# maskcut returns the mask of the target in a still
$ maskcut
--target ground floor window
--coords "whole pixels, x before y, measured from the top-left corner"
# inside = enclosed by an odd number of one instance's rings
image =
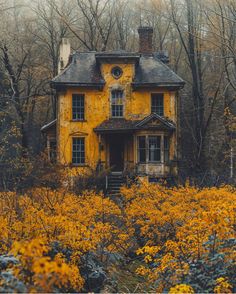
[[[160,162],[161,160],[161,137],[159,136],[148,136],[148,142],[149,158],[149,162]]]
[[[84,164],[85,162],[85,138],[83,137],[73,137],[72,140],[72,163],[75,164]]]
[[[155,162],[168,162],[169,160],[169,137],[162,135],[147,135],[143,136],[138,136],[138,163]]]
[[[139,136],[138,139],[138,158],[139,162],[146,162],[146,137],[144,136]]]

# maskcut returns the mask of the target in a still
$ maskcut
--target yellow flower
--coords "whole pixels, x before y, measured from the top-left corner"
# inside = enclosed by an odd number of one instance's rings
[[[180,284],[175,286],[171,288],[170,288],[169,292],[170,294],[181,293],[194,293],[194,291],[192,287],[188,285],[184,284]]]
[[[227,278],[221,277],[216,280],[216,285],[214,289],[214,293],[233,293],[232,290],[233,289],[232,285],[228,282]]]

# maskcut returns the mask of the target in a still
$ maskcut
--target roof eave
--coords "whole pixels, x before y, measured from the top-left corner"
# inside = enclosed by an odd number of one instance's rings
[[[140,127],[128,128],[124,129],[116,128],[111,129],[95,128],[93,129],[95,133],[99,134],[103,134],[120,133],[129,133],[141,130],[152,129],[166,131],[172,132],[175,131],[176,128],[174,127],[172,127],[165,125],[161,126],[155,126],[150,128],[150,126],[146,127],[147,126]]]
[[[95,128],[93,129],[95,133],[101,133],[105,134],[106,132],[106,134],[113,133],[125,133],[132,132],[136,130],[135,128],[125,128],[127,129],[121,128],[123,129],[119,128],[108,129],[102,128]]]
[[[41,127],[40,131],[43,132],[47,131],[47,130],[56,125],[57,119],[54,119],[54,120],[45,125]]]
[[[183,88],[185,84],[185,82],[175,83],[146,83],[134,82],[131,84],[134,90],[146,88],[167,88],[171,90],[178,90]]]
[[[62,82],[53,82],[53,80],[50,84],[51,87],[55,89],[59,90],[66,87],[76,87],[92,89],[103,90],[103,88],[105,84],[105,82],[95,83],[80,83]]]

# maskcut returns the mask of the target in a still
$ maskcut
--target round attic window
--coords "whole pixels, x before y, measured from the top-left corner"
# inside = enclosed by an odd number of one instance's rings
[[[113,67],[111,71],[113,77],[117,79],[120,78],[123,72],[121,68],[117,66],[115,67]]]

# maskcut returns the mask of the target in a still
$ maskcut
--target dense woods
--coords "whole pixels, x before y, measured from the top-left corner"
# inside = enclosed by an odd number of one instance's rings
[[[127,292],[186,293],[236,293],[235,275],[236,267],[236,213],[235,209],[236,145],[236,2],[230,0],[36,0],[11,0],[0,2],[0,244],[0,292]],[[73,51],[106,51],[113,50],[138,51],[138,36],[137,29],[140,25],[154,27],[153,50],[169,56],[169,67],[187,82],[179,94],[179,116],[180,130],[178,134],[180,159],[178,163],[179,171],[178,185],[170,187],[166,182],[152,184],[134,178],[128,187],[122,187],[120,198],[103,196],[104,174],[91,170],[91,174],[76,178],[74,187],[69,167],[48,161],[45,149],[45,138],[40,130],[42,126],[56,118],[57,95],[50,85],[50,80],[58,74],[59,49],[62,38],[69,38]]]

